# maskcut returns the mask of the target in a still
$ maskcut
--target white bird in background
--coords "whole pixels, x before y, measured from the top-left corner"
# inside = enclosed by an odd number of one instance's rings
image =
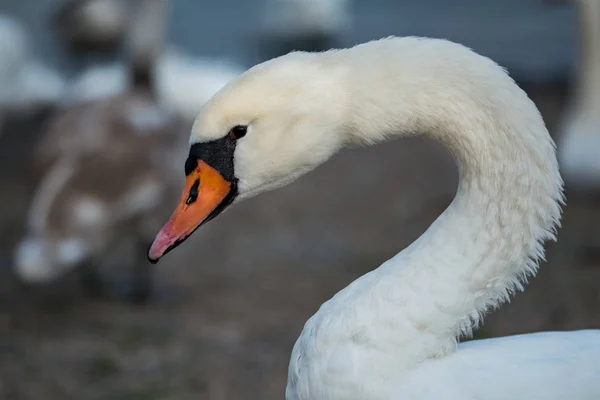
[[[600,1],[594,0],[575,0],[578,9],[580,33],[579,60],[575,90],[559,129],[558,138],[559,159],[563,175],[568,186],[576,191],[600,194]]]
[[[28,35],[24,27],[16,20],[6,15],[0,14],[0,88],[0,122],[7,114],[24,114],[37,111],[43,108],[57,104],[63,95],[66,85],[64,79],[56,72],[37,60],[32,55]]]
[[[119,0],[63,0],[53,18],[53,24],[62,39],[70,50],[79,51],[110,49],[116,49],[123,39],[128,25],[131,21],[131,1]]]
[[[273,47],[272,52],[286,53],[292,50],[319,51],[329,49],[337,38],[341,36],[345,29],[349,28],[351,21],[348,4],[348,0],[269,0],[266,5],[264,19],[264,34],[268,46]]]
[[[458,164],[460,179],[455,199],[422,236],[380,267],[359,278],[328,301],[308,320],[292,351],[286,395],[287,400],[440,400],[507,400],[596,400],[600,398],[600,331],[539,333],[458,343],[461,337],[469,337],[488,311],[503,304],[535,274],[544,255],[544,241],[555,239],[563,198],[563,187],[553,142],[534,103],[496,63],[460,45],[444,40],[407,37],[382,39],[348,49],[317,53],[293,53],[258,65],[227,85],[204,106],[192,129],[190,154],[185,162],[186,184],[180,204],[153,242],[147,257],[155,262],[192,234],[202,223],[212,219],[232,203],[287,184],[326,161],[333,154],[348,145],[379,143],[391,138],[424,135],[445,145]]]
[[[196,57],[174,46],[162,44],[155,57],[153,68],[153,84],[158,101],[191,123],[204,103],[230,80],[242,73],[246,68],[228,60],[208,57]],[[60,31],[70,44],[86,46],[102,45],[101,41],[107,36],[122,43],[125,32],[120,32],[144,5],[144,0],[137,0],[129,5],[120,0],[66,0],[58,19],[65,27]],[[124,93],[130,88],[129,65],[125,60],[92,65],[81,72],[70,83],[63,101],[63,106],[69,106],[83,102],[104,99]],[[161,17],[168,21],[169,7],[164,7]]]
[[[213,58],[203,58],[190,55],[172,46],[168,46],[165,52],[158,56],[156,63],[155,74],[156,93],[159,101],[176,112],[191,123],[205,102],[228,82],[242,73],[246,68],[229,61]],[[126,62],[115,62],[110,64],[93,66],[83,71],[71,84],[66,95],[66,103],[71,104],[109,97],[125,92],[129,86]]]

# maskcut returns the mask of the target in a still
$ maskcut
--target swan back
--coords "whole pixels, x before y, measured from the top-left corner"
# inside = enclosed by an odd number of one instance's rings
[[[598,344],[600,340],[600,330],[583,330],[572,332],[545,332],[490,339],[471,341],[459,344],[457,351],[450,356],[426,362],[406,378],[406,385],[392,397],[399,400],[407,398],[460,400],[467,399],[501,400],[510,399],[555,400],[567,399],[590,400],[598,398],[600,391],[597,379],[600,373],[600,366],[594,361],[598,356]]]

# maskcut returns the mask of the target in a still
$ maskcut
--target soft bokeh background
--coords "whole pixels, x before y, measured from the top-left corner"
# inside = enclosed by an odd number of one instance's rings
[[[156,267],[156,281],[160,295],[141,306],[117,298],[89,299],[71,274],[47,285],[33,286],[20,283],[12,274],[12,251],[23,231],[26,212],[34,189],[27,167],[40,130],[51,111],[38,116],[9,118],[0,137],[0,399],[283,399],[289,353],[304,323],[320,304],[357,277],[382,263],[419,236],[453,198],[457,175],[451,159],[440,147],[422,140],[402,140],[365,149],[347,150],[290,186],[239,204],[197,233]],[[339,45],[349,45],[389,35],[422,35],[448,38],[465,44],[503,64],[539,106],[553,134],[569,92],[569,73],[576,62],[577,24],[575,7],[536,0],[354,0],[349,3],[352,24],[338,39]],[[547,261],[525,292],[488,317],[478,336],[487,337],[535,331],[600,327],[600,260],[581,251],[581,235],[598,216],[599,207],[588,198],[569,200],[558,243],[549,245]],[[265,3],[253,0],[174,0],[167,39],[194,55],[226,57],[247,67],[266,58],[270,50],[263,34]],[[35,55],[68,76],[106,56],[66,54],[46,20],[60,0],[0,0],[0,11],[21,20],[30,31]],[[117,257],[107,275],[128,263]]]

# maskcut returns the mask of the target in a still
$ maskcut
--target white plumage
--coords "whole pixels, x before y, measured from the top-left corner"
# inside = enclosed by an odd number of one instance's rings
[[[378,143],[390,138],[422,134],[443,144],[455,158],[461,176],[455,200],[418,240],[376,269],[350,284],[328,301],[308,320],[292,352],[286,395],[287,400],[380,400],[401,399],[494,400],[498,399],[557,400],[591,400],[600,398],[600,331],[533,334],[458,344],[460,337],[467,336],[481,323],[484,313],[504,303],[534,275],[544,255],[543,242],[554,239],[561,214],[563,187],[553,142],[534,103],[496,63],[460,45],[444,40],[412,38],[388,38],[347,49],[320,53],[294,53],[260,64],[230,83],[203,107],[192,129],[191,144],[223,138],[235,125],[248,125],[247,134],[237,141],[233,158],[240,200],[284,185],[321,164],[345,145]]]

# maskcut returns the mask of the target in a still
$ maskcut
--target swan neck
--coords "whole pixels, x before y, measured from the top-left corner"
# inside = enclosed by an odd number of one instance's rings
[[[394,303],[403,305],[394,309],[393,318],[401,318],[412,324],[415,337],[410,341],[412,347],[402,350],[429,356],[451,349],[461,334],[470,335],[485,311],[506,301],[511,293],[521,288],[525,280],[536,272],[538,262],[544,256],[543,241],[553,238],[560,215],[562,184],[555,153],[555,146],[535,105],[501,68],[490,60],[462,48],[452,48],[452,57],[446,56],[447,42],[432,42],[418,46],[409,42],[404,54],[400,50],[375,70],[356,60],[357,69],[350,73],[349,81],[359,83],[352,95],[356,102],[350,111],[348,132],[351,141],[376,142],[395,136],[424,135],[443,144],[455,159],[459,172],[459,185],[454,201],[419,239],[372,273],[382,279],[368,278],[363,285],[371,285],[371,296],[397,296]],[[433,347],[422,348],[417,344],[431,334],[438,335]]]
[[[576,98],[581,107],[587,108],[594,113],[600,108],[600,2],[596,0],[578,0],[579,36],[580,34],[579,59],[577,85],[577,94]]]

